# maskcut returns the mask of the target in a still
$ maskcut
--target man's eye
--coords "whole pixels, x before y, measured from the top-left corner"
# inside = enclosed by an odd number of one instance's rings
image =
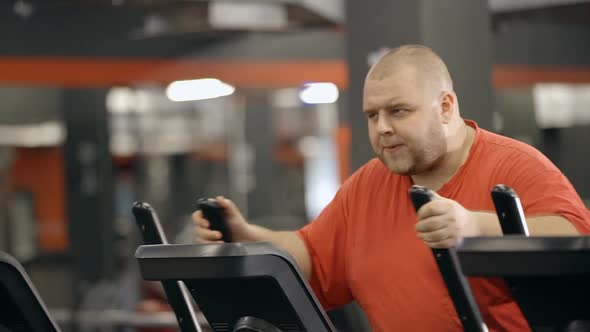
[[[408,110],[404,109],[401,109],[402,108],[398,109],[395,109],[391,110],[391,114],[392,113],[396,115],[405,113]]]
[[[377,114],[378,113],[367,113],[367,115],[366,115],[368,119],[372,119],[376,118]]]

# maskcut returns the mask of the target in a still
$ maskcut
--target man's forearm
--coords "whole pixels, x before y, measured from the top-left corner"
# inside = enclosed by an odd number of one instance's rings
[[[579,233],[572,223],[560,216],[537,216],[533,217],[527,218],[526,222],[531,236],[559,236],[578,235]],[[474,217],[475,227],[468,227],[468,230],[465,235],[468,236],[501,236],[502,232],[499,221],[495,213],[481,212],[472,212]]]
[[[240,239],[241,242],[271,242],[276,246],[288,252],[294,258],[304,275],[309,279],[311,272],[311,260],[306,247],[302,239],[293,231],[274,231],[257,225],[249,224],[248,232],[243,239]]]

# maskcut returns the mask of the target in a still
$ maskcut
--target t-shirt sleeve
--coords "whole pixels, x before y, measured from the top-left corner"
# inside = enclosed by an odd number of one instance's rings
[[[312,271],[310,283],[316,295],[324,307],[328,309],[340,306],[352,301],[352,296],[348,287],[346,276],[346,270],[347,226],[345,209],[346,183],[339,191],[331,202],[322,212],[317,219],[296,232],[303,240],[311,257]]]
[[[519,160],[518,166],[514,167],[510,173],[514,184],[512,186],[519,196],[526,216],[545,215],[559,215],[570,221],[580,233],[590,233],[590,214],[573,186],[560,170],[539,152],[539,158],[532,158],[528,155],[522,155],[516,158]]]

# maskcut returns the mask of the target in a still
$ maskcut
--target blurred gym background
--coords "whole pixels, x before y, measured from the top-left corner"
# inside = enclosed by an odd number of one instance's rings
[[[590,140],[590,1],[542,0],[406,0],[402,1],[306,0],[7,0],[0,2],[0,249],[14,255],[25,267],[55,319],[65,331],[173,331],[176,323],[156,284],[141,281],[133,255],[141,240],[130,212],[133,201],[148,201],[158,212],[169,238],[176,243],[192,243],[191,216],[198,198],[223,195],[234,200],[250,221],[276,229],[296,229],[311,221],[330,200],[344,179],[371,157],[361,105],[363,78],[370,64],[386,50],[405,43],[421,43],[432,47],[449,63],[464,117],[476,120],[481,127],[522,140],[540,149],[565,173],[588,205],[590,198],[589,156],[587,145]],[[330,313],[343,332],[367,329],[355,307]]]

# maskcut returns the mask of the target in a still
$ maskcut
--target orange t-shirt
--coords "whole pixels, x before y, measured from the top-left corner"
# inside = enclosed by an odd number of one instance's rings
[[[462,331],[462,327],[430,249],[418,238],[415,230],[416,216],[408,194],[412,181],[410,177],[393,174],[378,159],[372,159],[344,183],[335,197],[316,220],[297,232],[305,243],[311,256],[313,272],[311,284],[322,304],[329,309],[356,300],[366,313],[374,331]],[[572,185],[556,167],[536,149],[521,142],[480,129],[473,121],[465,121],[477,131],[468,159],[454,177],[438,191],[439,195],[455,200],[469,210],[495,212],[490,192],[495,184],[504,184],[514,189],[520,197],[526,215],[560,215],[571,221],[580,232],[587,233],[590,229],[588,212]],[[468,278],[484,320],[491,331],[530,331],[528,325],[501,278]]]

